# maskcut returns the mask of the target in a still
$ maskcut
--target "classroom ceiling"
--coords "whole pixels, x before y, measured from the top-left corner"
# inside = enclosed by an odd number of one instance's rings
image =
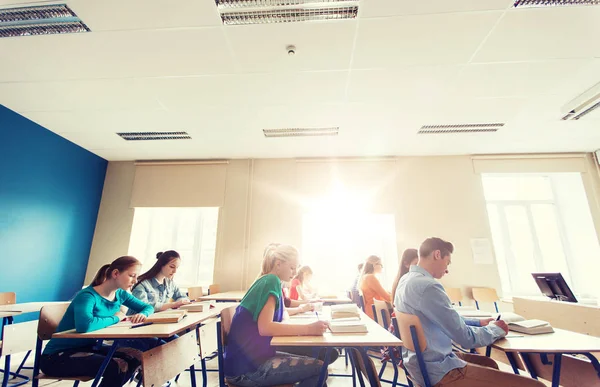
[[[0,39],[0,103],[107,160],[310,157],[404,155],[428,155],[590,151],[600,148],[600,110],[578,121],[561,121],[561,107],[600,81],[600,6],[513,9],[511,0],[360,0],[357,20],[223,27],[214,0],[72,0],[66,2],[91,29],[90,33]],[[416,134],[422,125],[490,123],[506,123],[497,133]],[[339,127],[338,137],[264,138],[263,128]],[[127,142],[115,133],[140,131],[187,131],[192,140]],[[0,0],[0,7],[27,3],[19,0]],[[296,56],[287,56],[286,45],[296,45]]]

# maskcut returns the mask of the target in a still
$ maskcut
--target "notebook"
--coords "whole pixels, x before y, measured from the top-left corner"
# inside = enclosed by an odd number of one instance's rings
[[[531,320],[527,320],[515,322],[508,323],[509,330],[521,333],[534,335],[537,334],[550,333],[554,332],[553,328],[548,322],[540,320],[533,319]]]
[[[185,316],[187,314],[187,310],[170,310],[168,311],[156,313],[150,316],[146,320],[146,322],[159,323],[176,323],[182,320]]]
[[[344,318],[342,319],[355,318],[360,319],[360,313],[358,308],[356,304],[343,304],[339,305],[333,305],[330,307],[332,320]]]
[[[368,333],[367,325],[359,321],[342,321],[344,322],[336,321],[332,321],[330,324],[329,329],[333,334],[340,333]]]

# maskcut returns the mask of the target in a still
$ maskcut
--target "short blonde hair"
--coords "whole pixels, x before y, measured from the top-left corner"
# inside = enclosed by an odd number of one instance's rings
[[[272,243],[267,245],[264,251],[263,260],[260,276],[266,275],[272,271],[275,265],[277,260],[285,262],[298,257],[299,253],[297,249],[290,245],[281,244],[277,243]]]

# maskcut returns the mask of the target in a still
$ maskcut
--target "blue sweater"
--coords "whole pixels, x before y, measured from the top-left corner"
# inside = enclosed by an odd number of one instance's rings
[[[89,332],[101,329],[119,322],[119,317],[114,315],[120,310],[121,305],[125,305],[129,308],[147,316],[154,312],[153,307],[140,301],[126,291],[119,289],[116,291],[114,300],[110,301],[103,297],[95,291],[93,287],[90,286],[80,290],[67,309],[57,328],[57,332],[61,332],[74,329],[79,333]],[[48,343],[43,352],[44,355],[50,355],[68,349],[93,346],[97,340],[93,339],[58,339],[52,338]]]

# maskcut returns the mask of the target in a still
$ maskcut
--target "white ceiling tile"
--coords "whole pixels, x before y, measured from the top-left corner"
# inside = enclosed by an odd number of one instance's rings
[[[512,0],[455,0],[451,1],[445,0],[420,0],[416,1],[404,0],[362,0],[359,7],[360,17],[381,17],[406,15],[425,14],[444,13],[474,11],[503,10],[511,6],[515,2]]]
[[[242,72],[256,72],[347,69],[350,62],[357,22],[353,20],[317,23],[300,23],[234,26],[226,27],[225,31]],[[295,56],[289,56],[286,49],[287,45],[296,45],[296,52]]]
[[[328,71],[326,72],[300,72],[287,74],[283,73],[236,75],[151,79],[147,80],[147,85],[158,96],[160,101],[170,110],[188,110],[206,106],[227,105],[234,113],[239,106],[250,105],[262,105],[308,103],[334,103],[343,102],[348,71]]]
[[[578,74],[584,68],[590,64],[590,60],[562,60],[560,61],[535,62],[476,64],[464,66],[457,80],[457,91],[462,95],[473,97],[491,98],[500,97],[524,97],[555,93],[560,91],[563,84],[568,83],[574,74]]]
[[[533,8],[529,9],[519,9],[508,11],[501,21],[491,34],[488,39],[474,58],[474,62],[523,61],[568,58],[583,58],[600,57],[600,7],[554,7],[546,9]]]
[[[367,19],[360,21],[353,63],[353,68],[393,67],[400,65],[429,64],[445,64],[466,63],[503,13],[498,11],[491,12],[446,14]]]
[[[34,82],[0,83],[0,103],[14,110],[21,112],[61,110],[79,110],[83,109],[92,110],[117,109],[157,109],[161,107],[156,99],[139,88],[133,80],[116,80],[87,80],[63,82]]]
[[[226,47],[225,38],[221,28],[211,28],[99,32],[44,36],[35,36],[0,39],[0,51],[10,53],[10,62],[0,64],[0,81],[55,80],[65,79],[142,77],[151,76],[173,76],[224,73],[231,73],[234,69],[231,55]]]
[[[460,66],[415,66],[392,69],[352,70],[348,89],[348,100],[361,102],[386,101],[392,100],[408,102],[427,101],[447,97],[452,90],[453,82],[459,71]]]
[[[222,23],[214,0],[178,0],[176,4],[169,0],[105,0],[101,1],[79,0],[71,0],[67,3],[73,10],[92,31],[125,30],[171,28],[180,28],[204,26],[221,26]]]

